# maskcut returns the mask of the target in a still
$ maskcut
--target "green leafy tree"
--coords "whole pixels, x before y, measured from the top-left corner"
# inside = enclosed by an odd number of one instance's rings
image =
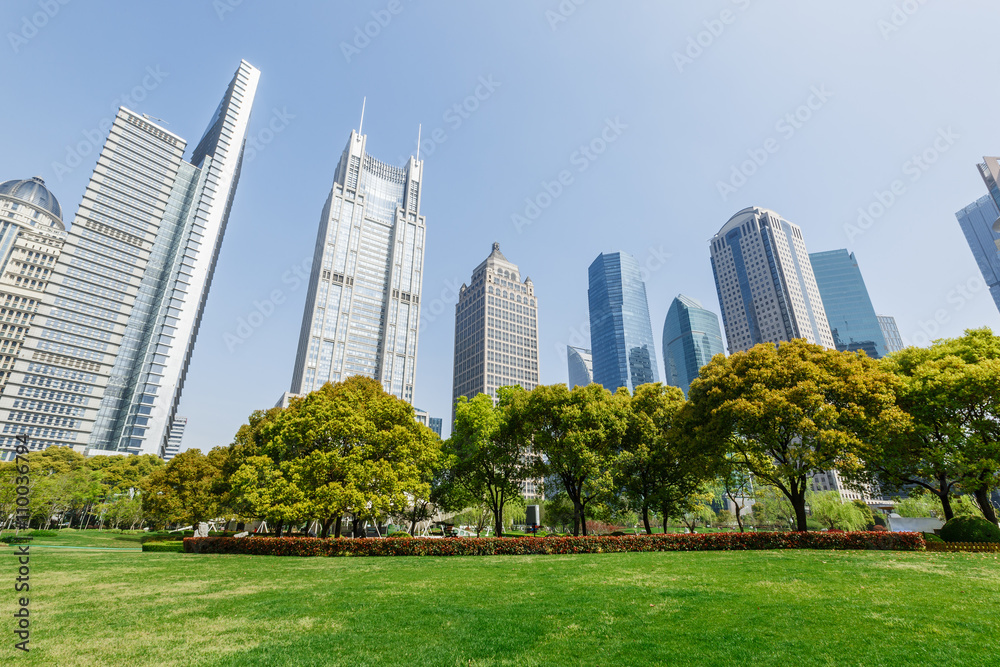
[[[520,498],[523,481],[529,478],[532,472],[534,455],[530,448],[530,440],[524,426],[523,416],[527,394],[521,387],[501,387],[498,391],[498,403],[494,405],[492,397],[482,393],[471,399],[460,397],[455,405],[455,418],[452,435],[444,446],[451,461],[450,478],[453,484],[463,488],[471,497],[482,498],[494,518],[494,532],[502,537],[504,510],[508,503]]]
[[[588,505],[609,498],[615,490],[614,475],[617,452],[628,425],[628,394],[613,394],[599,385],[592,384],[568,390],[565,385],[537,386],[529,395],[525,417],[532,434],[534,446],[542,456],[539,467],[540,476],[551,478],[564,490],[574,506],[573,535],[587,534],[586,511]]]
[[[897,378],[879,367],[878,363],[863,354],[833,351],[798,339],[778,345],[762,344],[727,358],[717,354],[691,385],[684,421],[692,426],[692,436],[720,460],[729,454],[758,480],[776,487],[794,508],[797,530],[808,530],[805,496],[816,473],[836,468],[843,474],[862,468],[862,456],[867,450],[867,441],[883,430],[899,428],[907,417],[895,406]]]
[[[824,491],[822,492],[808,492],[807,499],[813,517],[829,529],[837,529],[847,531],[854,531],[863,530],[873,523],[870,510],[866,507],[867,513],[852,502],[844,502],[839,492],[835,491]]]
[[[207,455],[196,449],[190,449],[180,453],[164,466],[156,470],[142,482],[142,509],[151,519],[162,524],[190,524],[194,526],[201,522],[217,518],[220,507],[220,500],[214,488],[221,474],[221,462],[226,455],[222,448],[215,448]]]
[[[960,489],[973,494],[987,520],[997,524],[997,515],[988,498],[1000,481],[1000,339],[988,329],[969,330],[962,338],[937,341],[929,349],[907,348],[883,360],[884,367],[902,379],[897,388],[899,406],[912,418],[908,428],[890,432],[867,458],[873,475],[890,491],[915,484],[936,495],[941,503],[946,521],[956,515],[952,506],[953,494]]]
[[[664,516],[677,512],[689,497],[698,492],[711,475],[714,461],[707,456],[676,428],[675,418],[684,404],[684,394],[678,387],[667,387],[657,383],[638,386],[631,397],[625,389],[620,392],[628,400],[626,417],[627,425],[621,444],[616,471],[617,483],[627,504],[638,511],[647,534],[652,534],[650,512],[658,510]]]

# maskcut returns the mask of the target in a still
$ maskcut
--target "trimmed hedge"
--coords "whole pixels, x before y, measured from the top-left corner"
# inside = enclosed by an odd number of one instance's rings
[[[759,532],[755,533],[723,533],[622,536],[489,538],[404,539],[300,538],[249,537],[245,538],[212,537],[184,539],[184,550],[189,553],[291,556],[466,556],[513,555],[724,550],[813,549],[850,549],[915,551],[924,549],[924,539],[920,533],[855,532],[851,533],[789,532]]]
[[[940,529],[940,535],[945,542],[978,543],[1000,543],[1000,528],[983,518],[972,516],[959,516],[951,519]]]
[[[180,541],[174,541],[170,542],[151,542],[142,544],[142,552],[166,552],[183,553],[185,550],[184,543]]]

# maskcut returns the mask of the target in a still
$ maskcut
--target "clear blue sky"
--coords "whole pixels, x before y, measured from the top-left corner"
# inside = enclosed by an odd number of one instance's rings
[[[696,3],[565,1],[535,2],[275,2],[224,0],[119,3],[49,0],[51,17],[42,16],[45,1],[7,0],[0,7],[4,36],[0,54],[6,81],[0,138],[2,180],[42,175],[60,200],[70,223],[96,159],[86,139],[128,94],[136,110],[167,120],[169,129],[196,142],[242,57],[263,71],[250,133],[270,140],[245,166],[180,406],[190,420],[185,445],[206,449],[227,442],[253,409],[271,406],[289,385],[306,290],[282,277],[311,254],[319,217],[339,156],[368,96],[364,127],[373,155],[396,164],[412,152],[422,123],[426,164],[423,205],[428,231],[416,403],[438,416],[450,416],[455,288],[488,253],[494,239],[534,282],[539,299],[542,382],[566,382],[565,344],[587,344],[587,267],[601,251],[627,250],[649,269],[647,288],[656,341],[672,297],[683,292],[719,312],[706,241],[738,210],[751,204],[771,208],[802,227],[810,252],[845,247],[856,252],[877,312],[895,315],[904,338],[914,343],[984,325],[1000,329],[1000,321],[953,214],[986,192],[975,166],[983,155],[1000,153],[997,113],[1000,101],[989,54],[1000,22],[1000,4],[983,0],[956,2],[717,0]],[[276,289],[286,298],[247,340],[231,351],[224,338]],[[864,229],[857,225],[859,207],[869,208],[898,179],[896,200]],[[718,183],[731,182],[732,168],[755,156],[761,165],[724,199]],[[526,213],[526,197],[547,205],[529,225],[515,226],[511,215]],[[87,154],[66,174],[67,148],[82,142]],[[563,173],[567,185],[550,201],[544,188]],[[285,115],[275,135],[262,134],[277,111]],[[808,120],[778,123],[795,112]],[[916,12],[892,14],[903,3]],[[448,111],[464,103],[474,111]]]

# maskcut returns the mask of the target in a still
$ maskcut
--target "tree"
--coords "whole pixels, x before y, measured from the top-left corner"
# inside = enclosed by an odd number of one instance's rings
[[[498,403],[494,405],[492,397],[482,393],[471,399],[460,397],[455,405],[455,419],[452,435],[445,445],[447,454],[451,459],[450,480],[456,485],[463,488],[471,497],[483,499],[493,516],[495,536],[503,536],[504,509],[508,503],[520,497],[523,481],[529,478],[533,467],[533,455],[522,417],[527,394],[521,387],[501,387],[498,391]]]
[[[274,463],[274,470],[265,470],[272,480],[276,471],[302,494],[305,514],[324,523],[324,535],[333,521],[339,522],[342,515],[351,514],[355,522],[353,533],[362,537],[364,521],[382,519],[406,509],[412,497],[430,494],[427,472],[433,470],[441,454],[440,440],[430,429],[416,422],[412,406],[386,392],[378,381],[360,376],[354,376],[340,383],[330,383],[291,404],[287,409],[259,417],[259,428],[250,426],[243,434],[244,447],[257,449]]]
[[[617,484],[627,502],[639,512],[646,533],[651,535],[650,512],[659,510],[663,516],[676,512],[686,499],[696,493],[710,476],[713,462],[675,427],[675,419],[684,403],[684,394],[678,387],[667,387],[657,383],[638,386],[633,396],[629,396],[627,390],[622,390],[622,396],[628,399],[626,418],[627,426],[622,440],[616,468]]]
[[[728,454],[757,479],[775,487],[786,496],[794,509],[797,529],[808,530],[805,497],[815,473],[836,468],[845,474],[862,467],[861,455],[866,451],[866,442],[879,432],[898,427],[906,417],[895,405],[895,388],[899,380],[862,353],[837,352],[798,339],[778,345],[760,344],[747,351],[713,358],[691,385],[684,423],[692,425],[692,436],[720,460]]]
[[[287,462],[280,466],[267,456],[251,456],[245,460],[230,481],[233,492],[240,501],[240,509],[244,510],[246,515],[263,518],[272,522],[275,526],[276,536],[281,536],[284,524],[295,524],[306,520],[312,508],[307,502],[305,495],[288,472],[291,463]]]
[[[750,506],[754,493],[752,477],[743,465],[730,453],[726,455],[716,462],[718,471],[718,481],[722,489],[723,495],[729,500],[730,506],[734,508],[731,513],[737,524],[740,532],[744,532],[743,510]]]
[[[534,446],[543,458],[538,469],[542,476],[551,476],[567,494],[574,506],[574,535],[587,534],[586,521],[587,504],[609,497],[614,490],[615,455],[627,427],[628,395],[620,393],[613,395],[598,384],[578,386],[571,391],[564,385],[538,386],[529,395],[525,417],[533,439]]]
[[[196,524],[218,517],[220,497],[215,493],[214,487],[221,474],[221,462],[225,455],[223,448],[214,448],[207,456],[197,449],[189,449],[177,455],[163,467],[154,471],[142,484],[142,509],[154,520],[160,523]]]
[[[1000,340],[988,329],[968,330],[962,338],[937,341],[929,349],[907,348],[883,360],[884,367],[901,378],[896,390],[899,405],[911,418],[909,427],[901,431],[890,431],[868,458],[877,481],[891,491],[915,484],[936,495],[941,502],[946,520],[953,518],[952,496],[959,488],[974,495],[987,520],[997,524],[997,516],[989,500],[990,493],[1000,482]]]
[[[830,529],[849,531],[863,530],[873,523],[870,510],[865,506],[867,514],[853,502],[845,503],[838,491],[825,491],[823,492],[808,492],[807,499],[813,517]]]

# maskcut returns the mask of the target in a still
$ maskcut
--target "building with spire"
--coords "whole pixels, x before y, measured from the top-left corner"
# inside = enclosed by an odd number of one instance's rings
[[[336,169],[333,185],[322,211],[291,385],[292,394],[307,394],[329,382],[337,382],[357,374],[379,380],[387,392],[412,404],[418,341],[426,222],[420,211],[423,162],[412,156],[403,168],[380,161],[366,152],[367,136],[361,133],[364,112],[358,132],[352,131]]]
[[[530,276],[521,280],[519,268],[501,253],[499,243],[494,243],[490,254],[473,272],[469,283],[462,285],[456,307],[455,348],[453,382],[453,404],[461,395],[471,398],[481,393],[496,397],[496,390],[501,386],[519,385],[530,391],[539,383],[538,333],[537,316],[538,303]]]
[[[164,456],[240,175],[245,140],[260,72],[242,60],[200,141],[185,161],[187,141],[146,116],[121,106],[117,113],[62,250],[49,275],[49,285],[0,400],[0,449],[10,450],[18,433],[30,436],[33,449],[61,445],[94,451]]]

